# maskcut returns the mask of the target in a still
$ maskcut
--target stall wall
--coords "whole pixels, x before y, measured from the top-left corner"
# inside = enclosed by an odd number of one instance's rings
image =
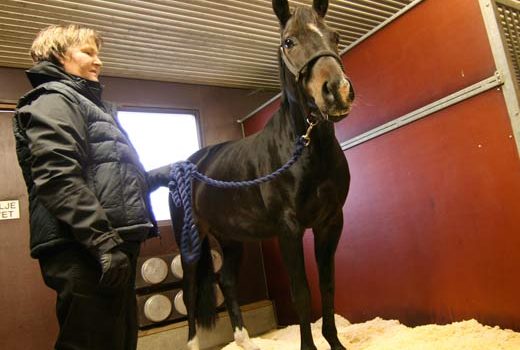
[[[444,323],[474,318],[482,323],[520,330],[520,303],[518,299],[520,262],[520,225],[517,220],[520,210],[520,163],[502,93],[499,89],[485,92],[413,123],[346,150],[352,177],[350,193],[344,208],[345,224],[336,257],[336,312],[355,323],[378,317],[397,319],[406,324]],[[356,90],[356,100],[351,116],[336,126],[337,139],[342,142],[493,75],[495,69],[478,1],[425,0],[401,17],[345,54],[342,59]],[[290,305],[288,277],[282,268],[276,240],[264,242],[263,249],[270,296],[275,300],[280,323],[296,322],[295,314]],[[315,319],[321,314],[317,270],[314,262],[312,232],[307,232],[304,238],[306,264],[312,295],[312,309]],[[247,121],[244,129],[250,133],[263,125],[272,113],[261,110]]]
[[[29,238],[27,194],[21,173],[17,163],[11,120],[12,112],[1,112],[0,117],[0,201],[19,200],[21,209],[20,219],[0,221],[0,349],[27,350],[52,349],[58,328],[54,312],[55,294],[45,286],[40,275],[38,263],[29,257]],[[105,77],[101,80],[105,86],[104,97],[123,106],[171,108],[181,108],[197,110],[199,114],[204,143],[208,144],[240,138],[241,131],[235,120],[272,97],[274,93],[245,90]],[[240,279],[240,292],[239,299],[242,304],[267,299],[267,292],[263,269],[260,245],[256,243],[247,244],[244,259],[245,268]],[[14,102],[30,88],[22,69],[0,68],[0,104]],[[142,256],[149,256],[171,253],[176,249],[169,223],[163,223],[161,230],[162,237],[147,241],[142,248]],[[250,281],[245,277],[256,276]]]

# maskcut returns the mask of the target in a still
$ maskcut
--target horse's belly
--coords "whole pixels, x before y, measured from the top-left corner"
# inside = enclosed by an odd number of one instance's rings
[[[200,230],[205,233],[208,233],[220,238],[241,241],[261,240],[273,237],[279,234],[276,228],[271,225],[258,225],[246,218],[225,218],[225,220],[220,220],[210,221],[202,220],[199,224]]]

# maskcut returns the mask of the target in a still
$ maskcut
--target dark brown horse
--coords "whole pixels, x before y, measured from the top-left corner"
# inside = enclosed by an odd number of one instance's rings
[[[259,349],[249,338],[242,319],[235,290],[242,251],[242,241],[277,237],[286,268],[290,277],[290,289],[295,309],[298,315],[301,333],[301,349],[316,349],[311,334],[310,294],[305,273],[302,238],[306,228],[312,228],[315,238],[315,256],[319,270],[319,279],[323,310],[323,334],[333,350],[345,349],[339,341],[334,320],[334,256],[343,226],[342,208],[346,199],[350,179],[347,162],[334,133],[333,123],[343,119],[349,112],[354,95],[352,87],[344,74],[338,51],[339,35],[325,24],[324,18],[328,5],[327,0],[314,0],[313,7],[298,7],[291,13],[287,0],[273,0],[273,9],[280,22],[281,42],[279,53],[280,74],[282,90],[281,106],[262,131],[238,141],[224,143],[204,148],[189,158],[201,172],[212,178],[227,181],[249,180],[268,174],[282,166],[293,154],[295,140],[308,131],[311,139],[300,158],[290,169],[272,181],[258,186],[241,189],[223,189],[212,187],[197,181],[193,183],[193,214],[200,233],[201,245],[200,259],[192,264],[183,259],[184,278],[183,282],[184,300],[187,307],[189,327],[188,346],[191,350],[199,349],[195,324],[210,326],[214,323],[216,313],[213,289],[213,283],[218,282],[223,292],[237,343],[247,350]],[[207,235],[213,235],[221,245],[224,262],[217,281],[213,271]],[[184,211],[170,202],[172,218],[176,240],[180,245]],[[308,126],[316,124],[311,132]]]

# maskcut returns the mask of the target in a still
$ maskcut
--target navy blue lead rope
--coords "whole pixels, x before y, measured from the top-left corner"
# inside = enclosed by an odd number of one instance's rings
[[[181,256],[186,263],[191,264],[199,260],[201,244],[197,227],[193,219],[191,199],[192,199],[192,179],[196,179],[211,186],[219,188],[239,188],[257,185],[270,181],[280,175],[288,169],[298,160],[309,141],[307,134],[296,141],[295,150],[291,158],[282,166],[271,174],[256,179],[244,181],[223,181],[210,178],[198,171],[196,165],[189,161],[182,161],[172,164],[170,174],[169,190],[176,207],[182,206],[184,210],[184,223],[181,235]]]

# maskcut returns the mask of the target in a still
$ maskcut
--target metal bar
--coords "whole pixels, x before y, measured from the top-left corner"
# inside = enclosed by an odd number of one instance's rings
[[[499,26],[498,19],[498,9],[495,1],[489,0],[479,0],[479,2],[494,60],[496,68],[504,78],[504,84],[502,90],[509,116],[518,152],[520,156],[520,105],[519,98],[520,94],[514,81],[513,73],[514,71],[511,59],[507,54],[507,49],[504,45],[504,38]],[[520,8],[520,5],[509,2],[506,3],[509,5],[515,5],[515,8]],[[505,0],[500,0],[499,3],[505,3]]]
[[[495,75],[470,86],[464,89],[458,91],[432,103],[377,127],[341,143],[342,150],[346,150],[362,143],[366,142],[391,131],[411,123],[417,120],[422,119],[434,113],[474,96],[503,84],[500,74],[497,72]]]

